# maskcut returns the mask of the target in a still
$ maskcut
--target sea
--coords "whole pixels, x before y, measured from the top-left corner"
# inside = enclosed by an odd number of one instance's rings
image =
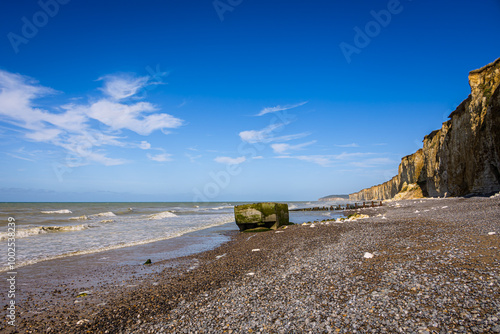
[[[185,253],[176,253],[177,256],[189,255],[188,252],[208,250],[199,244],[203,242],[213,248],[228,240],[219,236],[225,232],[238,230],[234,217],[234,206],[249,202],[231,202],[195,203],[190,202],[168,203],[72,203],[0,203],[0,251],[0,271],[9,271],[8,263],[9,221],[15,223],[15,267],[17,268],[44,261],[69,257],[77,255],[96,253],[154,243],[159,241],[175,243],[183,242],[180,237],[192,234],[197,236],[190,240],[201,240],[187,246]],[[311,221],[342,217],[342,213],[333,211],[290,211],[290,221],[298,224]],[[288,202],[289,209],[329,206],[346,203],[336,202]]]

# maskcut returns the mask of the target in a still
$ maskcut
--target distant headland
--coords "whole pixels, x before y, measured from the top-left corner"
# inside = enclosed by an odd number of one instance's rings
[[[345,194],[341,195],[331,195],[323,197],[317,200],[320,201],[338,201],[349,200],[349,196],[348,194]]]

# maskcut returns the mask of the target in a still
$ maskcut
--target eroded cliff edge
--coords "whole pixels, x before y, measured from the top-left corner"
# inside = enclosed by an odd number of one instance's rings
[[[500,57],[492,63],[469,73],[469,82],[471,89],[471,94],[450,115],[448,121],[444,122],[440,130],[436,130],[424,137],[423,148],[411,155],[404,157],[399,165],[398,174],[385,183],[350,194],[350,199],[355,201],[412,197],[420,197],[462,196],[472,194],[488,194],[500,191]]]

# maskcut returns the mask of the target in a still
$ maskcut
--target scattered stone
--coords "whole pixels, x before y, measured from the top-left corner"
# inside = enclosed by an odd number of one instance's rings
[[[379,212],[388,220],[372,217],[360,222],[327,225],[316,224],[316,228],[289,227],[285,236],[277,236],[273,233],[257,233],[250,236],[234,232],[233,240],[214,250],[158,263],[182,263],[177,269],[168,267],[162,272],[148,273],[130,280],[112,282],[100,292],[92,288],[92,295],[85,298],[73,298],[79,290],[90,289],[84,285],[78,290],[69,283],[67,295],[55,293],[45,300],[42,293],[34,298],[19,324],[21,333],[45,333],[50,326],[52,333],[231,333],[379,333],[500,333],[498,295],[499,291],[500,261],[496,237],[485,237],[489,231],[499,231],[498,211],[500,199],[478,198],[450,198],[446,199],[427,199],[422,202],[401,202],[399,208],[381,207]],[[448,205],[451,210],[425,210]],[[368,261],[365,255],[366,249],[375,251]],[[247,256],[254,248],[265,251]],[[80,325],[75,324],[81,319],[92,319]],[[86,284],[88,277],[82,276],[80,284]],[[215,260],[221,253],[227,255]]]
[[[365,252],[364,254],[364,258],[368,258],[367,259],[375,257],[374,256],[374,255],[368,252]]]
[[[79,292],[76,297],[78,298],[83,297],[84,297],[90,294],[90,291],[82,291],[84,292]]]

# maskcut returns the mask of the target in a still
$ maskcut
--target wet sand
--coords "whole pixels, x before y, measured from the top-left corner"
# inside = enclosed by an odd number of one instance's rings
[[[209,251],[157,262],[148,267],[135,264],[115,267],[109,273],[102,264],[79,269],[78,275],[68,272],[55,281],[42,275],[34,281],[46,280],[40,294],[31,295],[24,305],[19,305],[18,331],[38,333],[182,333],[259,332],[266,333],[391,332],[415,333],[480,332],[500,332],[500,198],[469,198],[433,199],[387,202],[383,207],[360,209],[359,213],[368,214],[370,218],[340,224],[329,222],[292,226],[279,231],[253,234],[226,232],[231,241]],[[84,287],[90,294],[76,298]],[[4,332],[14,332],[4,322]],[[96,286],[96,278],[103,284]]]

